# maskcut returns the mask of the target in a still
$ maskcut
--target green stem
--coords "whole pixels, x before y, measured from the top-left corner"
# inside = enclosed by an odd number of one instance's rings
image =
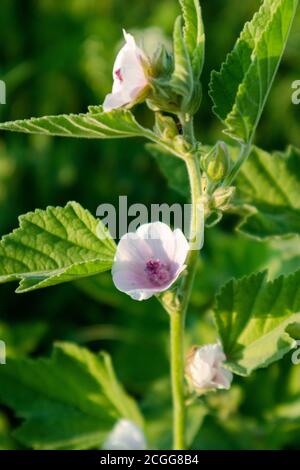
[[[184,335],[185,315],[180,311],[173,311],[170,317],[171,323],[170,333],[171,359],[171,376],[172,388],[173,410],[173,446],[174,450],[185,450],[185,408],[184,385],[183,377],[184,371]]]
[[[173,446],[175,450],[183,450],[186,448],[185,439],[185,427],[186,415],[184,385],[184,364],[185,360],[184,347],[184,334],[186,313],[189,302],[196,271],[198,256],[200,247],[195,247],[194,243],[203,228],[203,211],[199,212],[199,204],[202,210],[201,189],[201,176],[198,158],[197,154],[191,154],[186,157],[186,164],[190,182],[192,205],[191,227],[190,232],[192,250],[191,248],[187,262],[187,273],[178,289],[176,301],[173,308],[169,309],[171,325],[170,342],[171,340],[171,373],[173,404]],[[187,127],[183,126],[186,139],[193,143],[194,139],[193,128],[193,124],[191,120],[187,122]]]
[[[234,165],[232,170],[225,180],[224,181],[223,186],[230,186],[233,182],[237,176],[240,171],[241,167],[246,161],[248,158],[251,151],[252,145],[252,140],[251,140],[246,144],[242,144],[240,153]]]

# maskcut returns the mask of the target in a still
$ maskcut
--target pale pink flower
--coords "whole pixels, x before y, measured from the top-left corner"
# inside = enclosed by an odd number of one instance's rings
[[[136,424],[131,421],[127,419],[122,419],[117,422],[108,436],[102,447],[105,450],[146,450],[146,441],[145,436],[143,432]]]
[[[103,110],[107,112],[136,102],[143,93],[149,84],[149,78],[147,72],[150,68],[148,59],[145,54],[136,44],[134,37],[123,30],[126,43],[119,52],[116,58],[113,69],[113,77],[114,81],[113,86],[112,93],[108,94],[105,99],[103,105]]]
[[[173,230],[167,225],[160,222],[153,222],[155,223],[145,224],[138,228],[137,233],[128,233],[122,237],[118,245],[112,270],[113,280],[115,285],[120,291],[124,292],[136,300],[144,300],[149,298],[154,295],[166,290],[174,283],[185,268],[185,262],[189,249],[189,245],[184,235],[180,229]]]
[[[190,385],[197,393],[201,394],[211,390],[220,389],[229,389],[230,387],[233,376],[230,371],[223,367],[223,364],[226,359],[225,355],[220,344],[209,344],[202,347],[194,347],[188,355],[186,367],[186,375]]]

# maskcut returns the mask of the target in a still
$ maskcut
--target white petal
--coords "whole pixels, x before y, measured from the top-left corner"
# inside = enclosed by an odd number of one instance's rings
[[[213,348],[213,345],[206,345],[198,349],[195,355],[195,360],[200,359],[203,361],[204,361],[211,367],[213,367],[215,360],[215,356]]]
[[[113,110],[121,107],[124,106],[130,102],[130,98],[125,94],[122,92],[118,92],[120,93],[111,93],[107,95],[106,95],[105,99],[103,103],[103,108],[104,112],[109,112]]]
[[[127,33],[125,29],[123,29],[123,33],[126,44],[130,47],[135,48],[137,47],[136,44],[134,37],[129,33]]]
[[[146,442],[144,434],[140,428],[135,424],[129,420],[125,419],[120,419],[116,424],[104,443],[102,448],[105,450],[146,450]]]
[[[126,233],[121,239],[118,245],[115,257],[115,261],[131,261],[139,264],[144,266],[146,261],[150,259],[153,255],[153,253],[146,241],[134,233]]]
[[[214,381],[216,384],[218,388],[224,389],[228,390],[230,388],[233,377],[233,374],[228,370],[224,368],[221,368],[217,373],[217,374],[214,379]]]
[[[138,237],[146,241],[149,248],[156,257],[162,261],[173,261],[173,257],[175,249],[175,241],[172,230],[168,225],[161,222],[155,222],[153,223],[145,224],[138,228],[137,233]]]
[[[215,389],[229,389],[233,377],[232,373],[223,367],[223,363],[226,358],[220,344],[209,344],[194,350],[188,360],[186,371],[190,383],[198,393]]]
[[[134,233],[128,233],[123,236],[118,245],[112,269],[113,282],[118,289],[127,294],[136,300],[144,300],[149,298],[154,295],[166,290],[175,282],[186,266],[183,264],[178,264],[173,258],[177,256],[180,249],[179,243],[183,241],[184,247],[179,257],[180,261],[184,260],[183,252],[189,246],[183,236],[173,233],[169,226],[160,222],[153,223],[143,225]],[[167,265],[169,274],[164,285],[155,285],[147,273],[146,267],[149,260],[157,260]]]
[[[211,369],[209,365],[203,361],[198,360],[197,362],[195,361],[191,364],[190,371],[190,372],[194,386],[200,388],[200,389],[208,387],[206,386],[211,383],[212,377],[212,373]]]
[[[148,84],[149,81],[144,69],[144,63],[147,59],[144,53],[136,44],[133,36],[123,30],[126,43],[121,49],[117,55],[113,69],[113,77],[114,81],[112,91],[105,99],[103,107],[105,112],[127,105],[136,100]],[[115,75],[120,74],[122,78],[121,80]]]
[[[127,294],[132,298],[139,301],[148,299],[153,296],[168,289],[176,280],[180,274],[180,272],[176,273],[176,276],[171,278],[167,284],[160,286],[152,286],[146,276],[142,271],[138,274],[135,272],[136,266],[132,265],[131,270],[128,266],[124,267],[121,262],[120,264],[115,262],[113,267],[112,272],[113,281],[118,290]]]
[[[144,271],[138,267],[131,263],[127,263],[125,262],[123,267],[123,263],[115,263],[112,270],[113,281],[118,290],[122,292],[128,293],[131,291],[148,289],[153,291],[153,287],[150,283]]]
[[[134,300],[140,301],[147,300],[153,296],[156,295],[157,292],[152,289],[148,289],[143,290],[139,289],[140,290],[135,290],[129,291],[127,292],[130,297]]]
[[[175,249],[173,257],[172,257],[174,262],[175,262],[180,266],[181,266],[185,263],[189,249],[189,244],[186,238],[183,233],[180,229],[176,229],[173,233],[173,235],[175,243]]]

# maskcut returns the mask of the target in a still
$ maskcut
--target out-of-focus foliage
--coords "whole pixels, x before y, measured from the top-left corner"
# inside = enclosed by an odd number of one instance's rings
[[[88,105],[101,103],[112,85],[111,70],[115,55],[122,39],[121,27],[144,37],[150,49],[158,38],[165,43],[171,38],[174,20],[179,12],[178,2],[174,0],[63,0],[59,2],[52,0],[2,0],[0,7],[0,79],[7,83],[7,104],[0,107],[0,121],[5,121],[45,115],[85,112]],[[109,273],[96,277],[19,296],[15,295],[13,285],[1,286],[0,325],[0,339],[6,340],[8,356],[33,356],[50,354],[53,342],[59,340],[74,342],[96,351],[104,348],[111,354],[118,377],[139,403],[148,426],[146,430],[151,446],[163,448],[169,445],[171,424],[168,370],[168,317],[153,299],[140,305],[114,289]],[[17,216],[50,205],[64,206],[68,200],[75,200],[95,215],[97,206],[103,202],[117,204],[119,195],[128,195],[128,203],[184,202],[184,198],[169,188],[155,161],[146,151],[141,139],[118,141],[78,140],[0,133],[0,234],[8,233],[17,226]],[[291,358],[288,354],[284,360],[265,369],[255,372],[248,378],[235,378],[234,387],[229,394],[215,393],[204,402],[191,404],[188,432],[193,449],[300,448],[300,366],[291,364]],[[245,276],[256,270],[268,269],[269,279],[292,272],[300,267],[299,238],[273,242],[251,240],[233,232],[237,221],[234,216],[226,215],[220,226],[206,231],[206,243],[200,261],[188,319],[187,346],[216,340],[211,311],[214,294],[229,278]],[[218,68],[232,47],[245,22],[259,6],[259,0],[201,1],[207,37],[206,63],[203,72],[203,101],[196,118],[197,132],[201,141],[211,145],[220,138],[221,126],[211,112],[212,103],[207,94],[210,71]],[[283,150],[288,143],[300,147],[300,107],[291,104],[292,82],[300,78],[299,46],[300,42],[300,15],[298,11],[282,65],[271,92],[256,139],[257,145],[266,150]],[[19,424],[9,410],[3,407],[0,411],[0,449],[20,447],[11,431]],[[146,108],[139,105],[136,115],[147,128],[152,124]]]
[[[110,358],[105,354],[97,355],[90,353],[87,349],[66,343],[58,343],[50,359],[40,359],[36,361],[28,359],[11,359],[1,374],[1,402],[13,407],[18,416],[25,420],[15,434],[18,440],[25,445],[37,449],[86,449],[101,446],[107,435],[118,420],[122,418],[128,419],[142,427],[143,421],[134,402],[124,391],[121,385],[116,380]]]

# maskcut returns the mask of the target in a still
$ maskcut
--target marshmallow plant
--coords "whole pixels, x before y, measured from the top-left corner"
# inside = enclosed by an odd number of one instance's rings
[[[265,272],[229,281],[217,295],[213,311],[216,344],[194,346],[190,352],[185,335],[185,321],[203,242],[203,233],[218,223],[226,211],[232,211],[240,218],[239,233],[261,239],[300,234],[299,197],[299,151],[291,146],[286,153],[269,154],[253,145],[256,130],[284,51],[297,6],[298,0],[264,0],[260,9],[245,26],[233,49],[217,72],[212,72],[209,90],[214,112],[223,124],[226,138],[209,147],[198,140],[201,131],[194,116],[200,107],[202,94],[201,75],[204,62],[205,37],[199,0],[179,0],[182,14],[175,20],[172,51],[157,43],[157,51],[150,57],[131,33],[124,31],[124,43],[116,58],[113,70],[113,87],[101,106],[91,106],[86,114],[50,116],[0,124],[0,129],[35,134],[93,139],[139,137],[151,142],[147,147],[152,152],[173,188],[187,195],[192,205],[190,231],[185,234],[160,222],[151,222],[126,235],[116,244],[104,226],[77,203],[71,202],[64,207],[50,207],[21,216],[19,228],[3,238],[0,245],[0,282],[19,280],[18,293],[26,292],[111,271],[115,288],[144,305],[153,296],[168,314],[170,323],[170,343],[171,389],[173,400],[173,449],[189,449],[187,408],[192,394],[204,406],[207,393],[228,393],[234,374],[244,376],[281,358],[295,346],[292,326],[300,322],[300,272],[269,282]],[[127,395],[114,376],[110,359],[104,354],[97,356],[83,348],[64,343],[56,346],[52,357],[46,362],[34,360],[21,367],[16,358],[0,370],[0,378],[6,385],[0,388],[0,400],[27,420],[17,435],[28,446],[47,448],[75,448],[140,449],[157,445],[147,440],[148,429],[136,404]],[[139,123],[130,108],[144,100],[154,118],[154,128],[146,128]],[[25,394],[28,398],[22,406],[2,392],[11,383],[19,384],[19,392],[31,380]],[[57,382],[51,389],[51,400],[42,397],[50,379]],[[49,439],[54,427],[61,429],[61,438]],[[51,419],[43,412],[39,414],[38,403],[51,410]],[[30,389],[38,391],[39,402],[29,399]],[[19,380],[23,370],[27,381]],[[32,425],[37,419],[39,423],[38,429]],[[33,434],[28,442],[28,428]],[[68,406],[61,414],[62,403]]]

